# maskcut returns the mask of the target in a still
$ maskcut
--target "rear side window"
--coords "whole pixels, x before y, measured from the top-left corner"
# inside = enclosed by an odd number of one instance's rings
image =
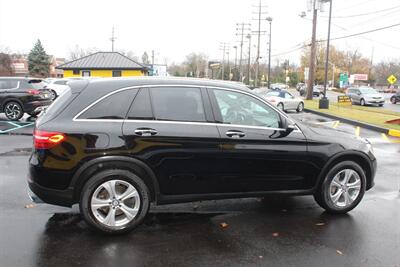
[[[10,80],[6,79],[7,80],[0,80],[0,90],[3,89],[9,89],[18,88],[18,81],[14,80]]]
[[[143,88],[145,89],[141,89],[135,98],[133,103],[128,113],[127,119],[138,120],[152,120],[153,116],[149,91],[147,88]]]
[[[155,118],[158,120],[185,121],[204,122],[206,121],[200,88],[166,87],[161,87],[159,88],[152,88],[151,91],[152,104]]]
[[[47,84],[41,80],[29,80],[28,83],[30,87],[30,88],[39,90],[40,89],[44,89]]]
[[[115,93],[103,99],[91,107],[79,116],[78,119],[125,119],[128,110],[131,103],[138,91],[138,89],[130,89],[119,92]]]

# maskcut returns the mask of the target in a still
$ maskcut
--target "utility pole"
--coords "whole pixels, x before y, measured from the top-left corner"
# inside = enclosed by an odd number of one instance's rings
[[[116,39],[115,35],[114,34],[114,25],[112,28],[112,35],[110,39],[110,40],[112,44],[112,50],[110,51],[114,52],[114,43]]]
[[[326,96],[327,87],[328,79],[328,66],[329,58],[330,38],[331,21],[332,13],[332,0],[322,0],[322,2],[330,2],[329,16],[328,29],[327,46],[326,51],[325,64],[324,83],[324,94],[323,98],[319,100],[319,108],[322,109],[328,109],[329,107],[329,100]]]
[[[231,71],[230,60],[230,52],[228,48],[227,54],[228,68],[229,73],[228,74],[228,80],[230,80]]]
[[[268,58],[268,79],[267,88],[270,89],[271,70],[271,41],[272,23],[272,19],[271,17],[267,17],[266,19],[269,23],[269,41]]]
[[[155,54],[154,50],[151,51],[152,55],[151,54],[152,58],[152,65],[154,65],[154,62]]]
[[[224,70],[225,54],[227,49],[229,49],[229,43],[221,42],[220,45],[220,50],[222,50],[222,62],[221,67],[222,65],[221,70],[221,80],[224,80],[225,76],[224,78]]]
[[[248,58],[248,62],[247,77],[247,84],[250,85],[250,72],[251,56],[251,35],[249,34],[245,37],[249,39],[249,45]]]
[[[251,24],[242,22],[243,23],[239,23],[235,24],[237,25],[236,31],[237,29],[236,35],[239,36],[240,36],[240,48],[239,67],[239,81],[242,81],[243,73],[242,67],[243,57],[242,59],[243,51],[243,46],[245,34],[245,30],[246,32],[251,30],[250,28]]]
[[[235,60],[234,63],[235,61],[234,66],[235,70],[237,67],[237,48],[238,48],[236,45],[232,47],[235,49]]]
[[[313,20],[312,33],[311,48],[310,65],[309,70],[308,87],[306,99],[311,100],[313,96],[313,90],[315,75],[315,70],[316,50],[316,36],[317,16],[317,12],[318,10],[316,4],[317,0],[313,0],[312,4]]]
[[[257,87],[258,85],[259,68],[260,50],[260,45],[261,33],[264,33],[265,35],[265,31],[261,31],[261,23],[262,19],[261,18],[262,14],[266,14],[266,12],[263,12],[263,8],[266,8],[266,6],[262,6],[262,4],[261,0],[259,0],[258,9],[258,10],[256,14],[258,14],[258,18],[256,19],[254,19],[258,21],[258,30],[252,33],[256,33],[258,37],[257,42],[257,50],[256,61],[255,80],[254,86]]]

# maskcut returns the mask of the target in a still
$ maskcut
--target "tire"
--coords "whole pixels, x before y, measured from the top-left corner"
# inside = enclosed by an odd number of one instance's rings
[[[6,104],[4,107],[4,112],[8,120],[16,121],[22,118],[24,114],[23,108],[22,107],[18,102],[14,101],[11,101],[7,103]]]
[[[344,161],[337,164],[327,173],[319,187],[315,193],[314,198],[317,203],[329,213],[340,214],[346,213],[355,208],[359,203],[363,197],[366,189],[366,177],[364,172],[358,164],[352,161]],[[350,173],[350,178],[345,182],[346,173]],[[348,188],[349,183],[354,188]],[[340,182],[343,177],[344,185]],[[359,181],[357,188],[356,186],[356,181]],[[347,203],[345,199],[349,200]],[[341,187],[335,185],[337,184]]]
[[[284,104],[282,103],[278,103],[277,108],[281,110],[282,111],[284,111]]]
[[[51,90],[50,89],[50,94],[51,100],[55,100],[58,96],[56,92],[57,91]]]
[[[296,110],[298,113],[303,111],[304,109],[304,103],[302,102],[300,102]]]
[[[146,185],[140,177],[130,171],[118,169],[113,169],[100,172],[96,174],[87,181],[82,190],[79,204],[81,213],[86,222],[94,229],[103,233],[110,234],[119,234],[126,233],[133,230],[142,223],[149,209],[150,203],[150,198],[149,191]],[[99,206],[96,208],[93,202],[96,198]],[[124,194],[128,194],[129,198],[122,200]],[[107,220],[107,218],[113,218],[114,220]],[[115,198],[110,197],[114,194]],[[106,215],[115,215],[110,217]],[[118,191],[116,194],[112,193]]]
[[[397,100],[396,102],[396,97],[394,96],[393,95],[390,99],[390,101],[392,104],[396,104]]]
[[[365,106],[365,100],[363,99],[360,100],[360,105],[363,106]]]

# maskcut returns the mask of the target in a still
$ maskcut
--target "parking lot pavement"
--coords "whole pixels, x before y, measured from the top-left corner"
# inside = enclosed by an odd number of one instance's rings
[[[0,114],[0,135],[3,134],[8,134],[27,135],[31,135],[33,130],[35,120],[36,119],[28,116],[29,115],[25,115],[18,121],[10,121],[3,115],[5,114]]]
[[[130,234],[111,237],[93,233],[79,215],[76,208],[70,209],[48,205],[25,206],[30,203],[26,193],[26,168],[32,138],[22,136],[0,135],[0,145],[7,144],[0,154],[0,266],[170,266],[400,266],[400,177],[399,172],[400,144],[397,139],[364,129],[360,129],[340,122],[330,121],[314,115],[290,113],[295,117],[319,123],[371,139],[378,162],[375,187],[366,193],[365,197],[358,207],[347,215],[339,216],[327,215],[309,196],[295,197],[273,197],[199,202],[153,207],[144,224]]]

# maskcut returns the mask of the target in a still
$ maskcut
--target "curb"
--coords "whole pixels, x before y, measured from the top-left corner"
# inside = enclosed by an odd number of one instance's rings
[[[334,115],[328,114],[314,110],[309,109],[304,107],[304,111],[308,112],[325,117],[331,118],[332,119],[339,120],[346,123],[368,129],[374,131],[387,134],[392,136],[399,137],[400,137],[400,130],[390,129],[373,125],[366,123],[357,121],[350,119],[339,117]]]

